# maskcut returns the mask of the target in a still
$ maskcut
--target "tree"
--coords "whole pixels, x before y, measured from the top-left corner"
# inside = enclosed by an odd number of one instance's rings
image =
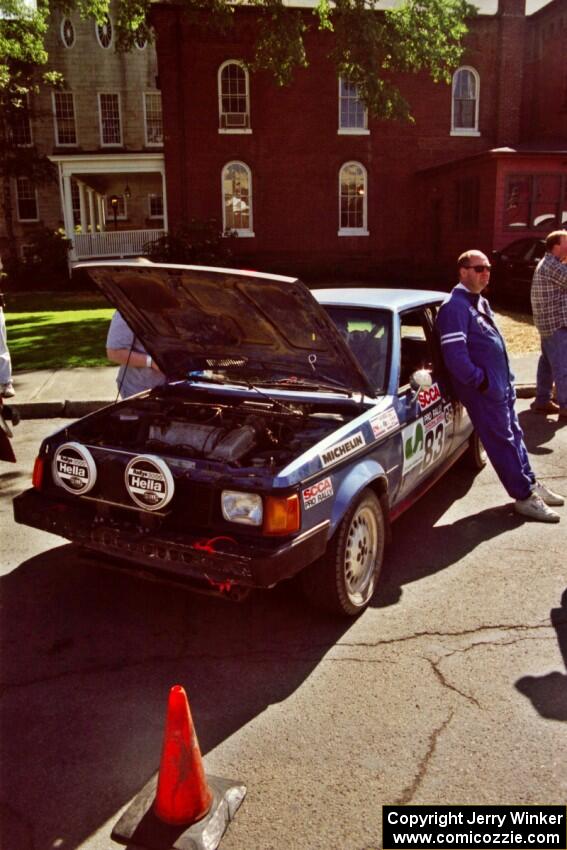
[[[62,76],[56,72],[42,69],[49,61],[44,41],[48,26],[49,8],[46,4],[38,9],[29,8],[22,0],[0,0],[0,176],[2,184],[1,206],[4,217],[7,240],[6,263],[7,270],[15,264],[12,189],[12,178],[27,177],[34,183],[40,183],[54,178],[53,166],[46,157],[39,156],[33,147],[26,144],[25,136],[29,125],[29,95],[39,90],[40,85],[56,85]]]

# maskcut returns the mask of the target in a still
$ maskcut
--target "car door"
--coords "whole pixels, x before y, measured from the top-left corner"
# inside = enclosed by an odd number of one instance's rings
[[[402,480],[397,498],[405,498],[439,468],[451,452],[456,407],[450,399],[434,328],[435,304],[423,307],[403,312],[399,316],[400,364],[398,387],[398,410],[402,426]],[[410,376],[418,369],[425,369],[431,373],[432,386],[415,391],[410,384]]]

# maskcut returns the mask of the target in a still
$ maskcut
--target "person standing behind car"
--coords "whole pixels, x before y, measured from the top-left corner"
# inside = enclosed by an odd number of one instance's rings
[[[536,397],[531,407],[536,413],[558,413],[560,419],[567,419],[567,230],[558,230],[550,233],[546,238],[546,253],[537,265],[533,278],[531,296],[534,323],[540,335],[541,341],[541,351],[537,371]],[[557,396],[557,403],[552,400],[552,388],[555,381]]]
[[[480,250],[469,250],[458,258],[459,282],[454,288],[449,299],[440,308],[437,319],[442,355],[449,374],[455,395],[464,405],[497,474],[508,493],[515,500],[514,508],[517,513],[542,522],[559,522],[560,518],[548,505],[564,505],[564,498],[550,491],[543,483],[537,481],[530,464],[522,432],[514,406],[516,397],[505,343],[495,324],[494,315],[488,302],[481,294],[489,282],[491,266],[486,256]]]
[[[10,398],[14,397],[15,393],[12,382],[12,378],[11,359],[7,344],[4,310],[5,303],[3,293],[0,291],[0,397],[6,398]]]
[[[117,377],[117,384],[121,398],[126,398],[148,389],[161,385],[165,382],[165,377],[118,311],[116,311],[112,318],[107,337],[106,346],[106,351],[108,359],[120,365]]]

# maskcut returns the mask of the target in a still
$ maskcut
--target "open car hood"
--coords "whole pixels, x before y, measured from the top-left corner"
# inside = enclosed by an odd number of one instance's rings
[[[230,375],[268,379],[287,377],[337,384],[343,389],[375,396],[375,391],[334,324],[303,283],[297,279],[246,271],[181,265],[108,263],[81,264],[108,299],[120,312],[134,333],[170,381],[186,378],[191,371],[202,369],[228,370]]]

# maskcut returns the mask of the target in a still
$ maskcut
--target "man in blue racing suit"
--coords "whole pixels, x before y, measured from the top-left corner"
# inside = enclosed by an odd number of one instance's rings
[[[548,506],[564,505],[563,497],[554,493],[537,480],[530,464],[521,428],[514,407],[516,397],[505,344],[496,326],[493,313],[488,302],[481,294],[489,281],[491,267],[487,257],[479,250],[470,250],[459,256],[458,265],[460,282],[454,288],[449,299],[440,309],[437,320],[443,358],[449,373],[454,393],[466,408],[496,472],[509,495],[515,500],[514,507],[517,513],[542,522],[559,522],[560,516]]]

